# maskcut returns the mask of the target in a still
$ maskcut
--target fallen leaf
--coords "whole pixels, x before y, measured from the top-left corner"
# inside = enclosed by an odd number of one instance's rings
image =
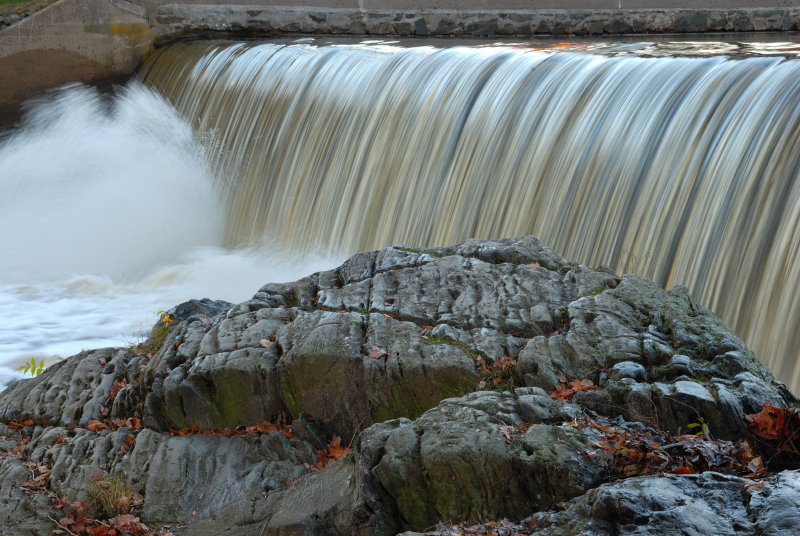
[[[372,345],[374,346],[371,346],[371,350],[368,356],[374,358],[379,358],[388,355],[387,351],[377,346]]]
[[[91,420],[86,427],[86,429],[94,432],[99,433],[104,430],[109,429],[109,426],[101,421],[97,420]]]
[[[26,419],[26,420],[19,422],[12,422],[8,423],[8,426],[12,429],[16,430],[25,427],[32,426],[33,424],[33,420],[31,419]]]
[[[766,402],[762,405],[762,409],[760,413],[745,416],[750,425],[751,433],[765,439],[772,440],[778,439],[781,430],[785,425],[785,415],[783,410],[769,404],[769,402]]]

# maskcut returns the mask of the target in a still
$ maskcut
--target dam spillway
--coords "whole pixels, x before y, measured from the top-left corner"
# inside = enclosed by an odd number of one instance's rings
[[[318,44],[313,42],[261,43],[198,42],[172,45],[156,52],[140,71],[139,79],[165,96],[203,140],[225,210],[225,243],[230,247],[264,244],[299,252],[324,249],[338,255],[395,244],[445,245],[471,237],[489,238],[533,234],[571,260],[641,273],[666,286],[684,285],[728,324],[795,390],[800,383],[796,352],[800,338],[800,271],[796,270],[800,230],[800,66],[793,44],[658,43],[431,46],[402,46],[390,43]]]

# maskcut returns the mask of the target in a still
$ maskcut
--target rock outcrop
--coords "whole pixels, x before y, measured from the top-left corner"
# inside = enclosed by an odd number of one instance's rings
[[[0,392],[0,418],[11,426],[0,429],[9,453],[0,460],[0,525],[3,533],[41,534],[57,517],[41,494],[20,490],[31,462],[48,468],[49,494],[83,501],[95,475],[119,474],[144,500],[135,513],[147,524],[181,523],[185,534],[389,534],[429,528],[439,522],[535,517],[535,534],[644,534],[651,530],[669,533],[678,521],[698,533],[778,534],[788,524],[797,529],[800,509],[792,494],[800,484],[797,473],[784,471],[742,494],[747,478],[708,472],[697,475],[651,475],[613,481],[608,458],[592,455],[604,427],[581,425],[596,417],[637,432],[674,436],[702,422],[705,435],[734,442],[748,437],[746,415],[758,412],[766,401],[777,407],[795,405],[796,399],[719,320],[679,287],[668,292],[639,276],[624,276],[569,263],[531,237],[496,241],[471,240],[454,247],[418,250],[398,246],[356,255],[338,268],[286,284],[268,284],[243,304],[194,300],[174,308],[166,337],[152,354],[136,348],[82,352]],[[324,449],[332,439],[352,449],[348,455],[320,470]],[[547,394],[580,379],[592,385],[559,402]],[[292,426],[287,428],[241,430],[264,421]],[[787,515],[775,515],[778,498]]]

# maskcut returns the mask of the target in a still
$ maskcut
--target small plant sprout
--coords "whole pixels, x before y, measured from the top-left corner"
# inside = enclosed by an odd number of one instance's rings
[[[690,423],[687,425],[689,429],[700,429],[693,434],[699,437],[710,437],[710,433],[709,428],[707,424],[702,417],[699,417],[697,422]]]
[[[168,312],[162,310],[158,312],[160,319],[161,323],[168,329],[171,324],[175,321],[177,317],[174,313]]]
[[[15,370],[20,371],[25,375],[29,374],[34,377],[38,376],[40,374],[45,370],[44,361],[43,359],[38,362],[33,358],[31,358],[30,362],[26,364],[16,368]]]
[[[156,353],[166,339],[172,324],[178,319],[175,313],[164,311],[158,311],[159,318],[155,326],[153,327],[147,340],[136,345],[132,345],[130,349],[135,355],[151,357]]]

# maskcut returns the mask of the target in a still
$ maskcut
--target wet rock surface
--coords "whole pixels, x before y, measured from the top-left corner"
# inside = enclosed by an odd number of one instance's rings
[[[758,412],[767,400],[776,407],[796,405],[795,398],[718,319],[679,288],[666,291],[644,279],[571,264],[531,237],[494,241],[471,240],[449,248],[416,249],[400,246],[355,255],[340,267],[285,284],[267,284],[241,305],[199,299],[173,308],[159,345],[82,352],[0,392],[0,408],[7,453],[0,461],[0,523],[6,530],[31,535],[58,516],[42,493],[21,490],[31,462],[47,468],[48,493],[83,501],[95,475],[119,474],[144,500],[135,513],[149,525],[180,523],[185,534],[387,534],[428,529],[440,522],[536,518],[535,534],[643,534],[647,525],[668,532],[679,522],[697,532],[771,534],[794,523],[800,511],[790,492],[800,485],[796,472],[784,471],[762,482],[710,472],[697,475],[648,475],[614,481],[608,457],[594,455],[605,429],[592,420],[605,416],[633,434],[645,430],[664,438],[701,425],[707,436],[737,442],[749,437],[745,415]],[[322,461],[333,440],[351,453],[326,466]],[[561,397],[548,394],[568,390],[571,381],[591,386]],[[274,429],[253,427],[264,420],[280,424]],[[738,490],[729,512],[721,506]],[[743,484],[761,491],[742,495]],[[775,515],[778,501],[788,514]],[[757,501],[770,504],[752,512]]]
[[[530,533],[537,535],[614,534],[625,536],[652,534],[773,535],[794,533],[800,525],[800,475],[795,471],[781,473],[758,484],[742,478],[712,472],[678,477],[652,476],[634,478],[597,488],[570,502],[565,510],[557,513],[536,515],[537,529]]]

